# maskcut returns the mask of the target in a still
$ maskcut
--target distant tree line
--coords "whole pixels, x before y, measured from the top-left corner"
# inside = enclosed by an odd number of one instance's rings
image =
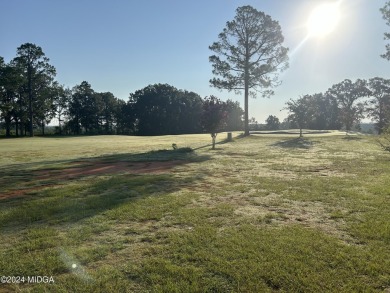
[[[209,98],[202,99],[198,94],[184,90],[180,90],[168,84],[154,84],[131,93],[127,102],[117,98],[111,92],[96,92],[88,82],[84,81],[72,88],[66,88],[55,81],[56,71],[47,58],[40,47],[30,43],[26,43],[17,48],[17,56],[7,64],[0,56],[0,122],[6,136],[33,136],[40,129],[41,134],[45,134],[45,127],[54,119],[58,122],[57,133],[74,135],[89,134],[111,134],[156,135],[194,133],[200,133],[208,131],[201,122],[204,113],[204,105]],[[228,100],[223,103],[226,114],[222,130],[243,130],[243,111],[238,102]]]
[[[223,123],[219,124],[218,131],[228,131],[243,130],[243,112],[238,102],[231,101],[221,102],[215,97],[202,98],[196,93],[179,89],[167,84],[154,84],[131,93],[127,102],[117,98],[111,92],[96,92],[88,82],[84,81],[72,88],[66,88],[55,81],[56,69],[52,66],[40,47],[26,42],[17,49],[17,56],[8,63],[0,56],[0,124],[6,136],[33,136],[35,131],[44,134],[46,126],[54,119],[58,122],[57,133],[70,135],[93,134],[111,134],[154,135],[214,132],[202,125],[205,120],[204,113],[214,113],[204,104],[209,105],[211,100],[215,104],[221,104],[223,109]],[[381,133],[390,126],[390,80],[378,77],[367,80],[359,79],[354,82],[348,79],[332,86],[326,92],[302,96],[295,100],[291,99],[285,104],[290,115],[281,124],[277,117],[272,115],[268,117],[264,128],[257,127],[257,122],[251,118],[252,129],[273,130],[284,128],[333,129],[338,130],[343,128],[349,131],[363,118],[371,118],[376,124],[377,132]]]
[[[364,118],[370,118],[375,122],[376,130],[380,134],[390,126],[390,80],[378,77],[367,80],[358,79],[354,82],[348,79],[334,85],[324,93],[319,93],[311,95],[304,95],[295,100],[291,99],[286,104],[286,108],[290,113],[287,119],[291,123],[294,128],[303,128],[323,130],[326,129],[344,129],[348,132]]]

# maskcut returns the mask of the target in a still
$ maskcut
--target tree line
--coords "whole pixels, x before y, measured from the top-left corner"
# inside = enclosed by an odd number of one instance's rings
[[[57,133],[78,135],[83,134],[111,134],[154,135],[196,133],[208,131],[207,127],[203,124],[205,111],[214,116],[204,104],[210,102],[210,97],[202,98],[196,93],[179,89],[167,84],[154,84],[131,93],[127,102],[117,98],[110,92],[96,92],[88,82],[84,81],[72,88],[66,88],[55,81],[56,69],[52,66],[40,47],[26,42],[17,49],[17,56],[7,64],[0,56],[0,119],[8,138],[12,133],[17,136],[33,135],[35,130],[40,127],[40,133],[44,134],[46,125],[55,118],[58,122]],[[378,77],[367,80],[359,79],[354,82],[348,79],[332,86],[326,92],[302,96],[297,99],[287,101],[286,108],[290,114],[286,120],[291,128],[326,129],[339,129],[344,128],[348,131],[365,116],[375,121],[378,133],[382,133],[390,125],[390,80]],[[222,103],[225,115],[218,129],[231,131],[243,129],[243,111],[238,102],[228,100]],[[277,117],[270,115],[267,119],[267,129],[277,129],[280,124]],[[216,105],[218,98],[212,97]]]
[[[302,128],[315,129],[321,130],[328,129],[334,129],[338,130],[344,128],[347,132],[351,130],[354,125],[358,124],[364,118],[371,118],[375,123],[376,130],[380,134],[390,126],[390,79],[385,79],[380,77],[376,77],[368,80],[360,79],[353,81],[347,79],[330,87],[325,93],[320,93],[309,95],[304,95],[295,100],[291,99],[286,104],[286,108],[289,112],[288,120],[293,123],[295,127],[300,129],[302,134]]]
[[[218,41],[208,47],[215,54],[209,57],[215,77],[210,80],[210,86],[236,92],[244,91],[244,112],[238,102],[229,101],[220,103],[216,97],[202,99],[198,94],[178,89],[166,84],[154,84],[130,94],[128,102],[118,99],[111,92],[96,93],[89,83],[85,81],[71,89],[63,87],[55,80],[56,70],[50,63],[40,47],[30,43],[24,44],[17,48],[17,56],[7,64],[0,56],[0,123],[4,126],[6,136],[10,136],[12,129],[17,136],[34,135],[34,129],[41,128],[41,133],[45,132],[45,127],[54,117],[59,121],[58,132],[69,134],[126,134],[153,135],[210,132],[225,130],[245,130],[245,135],[249,135],[248,97],[259,94],[264,97],[269,97],[274,93],[272,89],[280,84],[277,75],[288,67],[288,48],[283,46],[284,38],[279,23],[264,13],[249,6],[237,7],[235,19],[227,22],[226,26],[218,36]],[[348,79],[334,85],[327,92],[301,96],[297,99],[288,101],[285,108],[290,112],[287,121],[292,127],[318,129],[339,129],[343,127],[348,131],[365,116],[375,121],[378,132],[382,133],[390,125],[389,103],[390,95],[389,80],[376,77],[369,80],[358,79],[354,82]],[[390,1],[381,10],[384,20],[390,25]],[[280,124],[276,116],[270,116],[267,120],[268,127],[273,128]],[[222,121],[211,127],[213,119],[205,119],[205,113],[219,117]],[[390,59],[390,44],[382,58]],[[385,39],[390,39],[390,33],[385,33]]]
[[[118,134],[151,135],[198,133],[209,131],[207,126],[202,121],[204,105],[210,98],[202,98],[196,93],[179,89],[167,84],[154,84],[131,93],[127,102],[114,96],[111,92],[96,92],[88,82],[84,81],[72,88],[67,88],[61,85],[55,80],[56,70],[49,62],[41,47],[30,43],[26,43],[17,48],[17,56],[8,63],[4,63],[4,58],[0,57],[0,121],[4,128],[6,136],[33,136],[39,127],[40,133],[44,134],[46,126],[55,118],[58,122],[57,133],[77,135],[84,134]],[[243,112],[238,102],[228,100],[222,103],[227,116],[220,130],[243,130],[243,124],[242,120]]]

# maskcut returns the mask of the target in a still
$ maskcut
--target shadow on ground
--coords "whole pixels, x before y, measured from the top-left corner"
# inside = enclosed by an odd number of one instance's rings
[[[167,173],[178,166],[196,162],[202,162],[211,158],[205,155],[199,155],[190,148],[180,148],[175,150],[163,150],[132,154],[122,154],[101,156],[87,159],[70,160],[50,161],[20,164],[8,166],[0,168],[0,200],[23,196],[31,192],[36,192],[46,187],[51,187],[66,184],[72,181],[76,181],[81,180],[87,177],[118,174],[156,174]]]
[[[296,134],[294,135],[299,134],[299,130],[297,131],[279,130],[281,131],[250,131],[250,134]],[[303,131],[302,134],[307,134],[305,135],[312,134],[323,134],[330,133],[330,131],[324,130],[310,131],[310,130],[308,131]]]
[[[237,137],[231,140],[227,139],[224,140],[219,142],[216,142],[216,145],[223,145],[234,141],[234,139],[238,139],[242,137],[237,136]],[[195,150],[201,149],[209,147],[211,151],[212,149],[212,144],[208,144],[192,149]],[[215,150],[222,150],[222,148],[215,148]]]
[[[0,226],[4,232],[10,227],[29,225],[33,223],[44,224],[66,225],[87,218],[113,210],[122,205],[137,201],[147,197],[153,197],[168,194],[186,187],[194,182],[199,182],[209,174],[192,174],[172,172],[173,167],[193,162],[199,162],[210,159],[208,156],[199,156],[191,151],[185,151],[172,150],[143,153],[112,156],[105,156],[82,161],[82,165],[78,165],[79,173],[76,178],[64,178],[63,175],[75,168],[72,164],[79,164],[81,160],[67,162],[63,165],[61,170],[55,169],[45,169],[34,170],[24,174],[18,178],[14,190],[3,192],[0,196]],[[122,164],[128,164],[127,170],[121,169],[119,173],[116,168],[104,169],[105,171],[94,175],[101,175],[93,178],[90,173],[86,172],[84,177],[83,172],[92,166],[106,167],[118,162]],[[159,168],[149,168],[134,171],[134,167],[141,164],[148,164],[148,166],[159,166]],[[3,167],[1,181],[10,176]],[[27,179],[34,187],[23,184]],[[42,172],[47,172],[47,177],[43,178]],[[157,204],[156,208],[162,208]],[[141,157],[145,161],[140,161]],[[20,192],[16,196],[15,192]]]
[[[293,139],[285,140],[277,142],[271,145],[273,146],[285,148],[294,149],[309,149],[313,147],[313,142],[307,139],[303,138],[295,138]]]
[[[46,189],[28,196],[10,199],[2,201],[0,209],[0,223],[2,232],[6,232],[8,227],[23,226],[32,224],[47,225],[66,225],[107,212],[111,212],[123,205],[128,205],[148,197],[156,197],[177,191],[190,184],[195,180],[199,181],[202,178],[188,177],[179,177],[172,174],[141,175],[127,174],[122,174],[108,178],[104,178],[90,182],[85,182],[80,186],[65,186],[54,189]],[[132,215],[135,217],[142,217],[142,215]],[[126,216],[131,218],[130,214]],[[158,206],[153,208],[158,209]]]
[[[363,138],[356,136],[346,136],[341,139],[351,141],[357,140],[361,140]]]

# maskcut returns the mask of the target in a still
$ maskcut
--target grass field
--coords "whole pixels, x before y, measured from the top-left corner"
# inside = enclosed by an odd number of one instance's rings
[[[390,153],[383,152],[371,136],[345,136],[338,133],[310,134],[301,139],[295,135],[283,134],[259,134],[224,142],[225,134],[217,136],[220,142],[215,150],[210,150],[210,135],[192,135],[148,137],[111,136],[5,139],[0,140],[0,231],[1,235],[0,258],[0,276],[52,276],[55,283],[0,284],[0,292],[390,292]],[[177,143],[178,150],[172,150],[172,143]]]

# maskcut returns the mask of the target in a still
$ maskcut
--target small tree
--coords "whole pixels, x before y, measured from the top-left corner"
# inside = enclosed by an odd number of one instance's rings
[[[266,120],[266,129],[269,130],[278,130],[280,127],[280,123],[279,119],[275,116],[271,115],[270,114]]]
[[[212,148],[214,151],[216,141],[217,133],[221,131],[226,124],[227,112],[227,108],[226,104],[216,97],[212,95],[210,97],[206,97],[203,103],[203,109],[201,123],[204,130],[205,131],[211,134],[212,140]]]
[[[311,106],[310,105],[309,96],[305,95],[307,96],[303,96],[296,100],[290,100],[286,103],[287,107],[284,108],[290,112],[289,119],[289,120],[297,124],[300,130],[300,137],[303,137],[302,129],[307,125],[308,121],[310,121],[313,115],[313,110]]]

